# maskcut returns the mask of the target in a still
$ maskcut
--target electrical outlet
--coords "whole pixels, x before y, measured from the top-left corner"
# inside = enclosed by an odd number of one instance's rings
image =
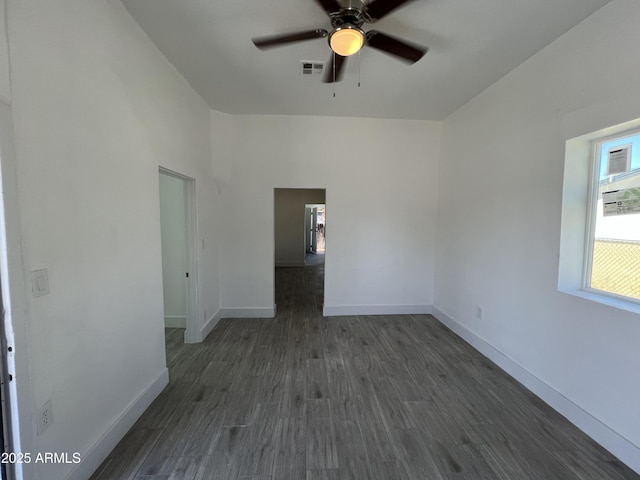
[[[37,411],[37,436],[41,435],[53,422],[52,408],[50,399]]]
[[[480,306],[476,306],[475,309],[475,316],[479,319],[483,318],[482,317],[482,308]]]

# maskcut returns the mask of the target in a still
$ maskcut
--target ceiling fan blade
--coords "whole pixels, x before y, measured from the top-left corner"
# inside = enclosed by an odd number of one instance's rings
[[[328,13],[332,13],[340,11],[342,8],[339,3],[335,0],[316,0],[324,10]]]
[[[411,0],[376,0],[366,7],[366,14],[373,20],[378,20],[382,18],[395,9],[406,3]]]
[[[412,64],[421,59],[428,51],[428,47],[412,45],[402,40],[397,39],[386,34],[373,30],[366,32],[366,42],[368,46],[390,54],[400,58],[400,59]]]
[[[330,60],[327,67],[323,81],[325,83],[332,83],[340,81],[342,77],[343,71],[343,66],[347,58],[332,52]]]
[[[257,48],[262,49],[280,46],[286,44],[309,40],[326,37],[329,33],[323,29],[312,30],[271,36],[253,38],[252,41]]]

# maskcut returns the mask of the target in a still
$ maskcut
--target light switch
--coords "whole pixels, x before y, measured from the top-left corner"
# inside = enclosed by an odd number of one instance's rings
[[[34,298],[40,297],[49,293],[49,289],[48,270],[46,269],[31,271],[32,287],[32,293]]]

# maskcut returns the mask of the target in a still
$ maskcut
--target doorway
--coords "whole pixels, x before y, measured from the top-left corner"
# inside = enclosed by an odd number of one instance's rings
[[[305,207],[305,265],[312,265],[324,263],[325,245],[326,219],[326,208],[325,204],[307,204]]]
[[[159,177],[163,287],[164,316],[165,330],[168,340],[177,338],[184,343],[196,343],[200,341],[200,333],[197,320],[196,270],[195,193],[195,180],[164,168],[160,168]]]
[[[324,299],[324,271],[326,252],[326,189],[309,189],[275,188],[274,196],[274,304],[282,306],[283,302],[291,300],[288,290],[294,285],[284,285],[282,279],[291,277],[290,273],[282,276],[283,269],[297,269],[296,279],[313,279],[315,293],[313,301],[321,306]]]

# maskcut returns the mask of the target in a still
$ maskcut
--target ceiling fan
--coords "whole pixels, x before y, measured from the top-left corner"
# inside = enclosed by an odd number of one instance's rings
[[[255,46],[260,49],[275,47],[292,43],[328,37],[329,44],[333,53],[330,60],[324,79],[325,83],[332,83],[340,80],[346,58],[358,52],[364,45],[382,51],[408,63],[412,64],[421,59],[429,48],[412,44],[375,30],[363,31],[362,26],[366,23],[373,23],[380,19],[409,0],[374,0],[370,2],[363,0],[345,0],[340,3],[336,0],[315,0],[325,10],[331,22],[332,30],[318,29],[264,37],[257,37],[252,39]]]

